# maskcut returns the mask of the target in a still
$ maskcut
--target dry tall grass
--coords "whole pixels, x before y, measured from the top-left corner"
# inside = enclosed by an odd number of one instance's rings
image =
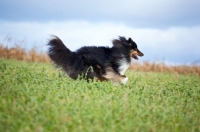
[[[36,53],[38,52],[34,49],[33,49],[28,52],[25,51],[25,49],[21,48],[18,46],[12,48],[8,48],[0,45],[0,59],[4,58],[9,59],[13,59],[22,60],[36,62],[50,62],[50,60],[46,54],[44,53]]]
[[[183,75],[191,74],[195,74],[199,76],[200,76],[200,66],[195,65],[187,66],[189,65],[173,66],[168,66],[163,63],[154,63],[145,62],[141,63],[132,63],[129,69],[130,70],[138,71],[143,72],[168,72],[178,74],[185,74]],[[0,45],[0,59],[4,58],[9,59],[13,59],[29,61],[34,62],[51,62],[51,61],[46,54],[47,53],[37,53],[35,49],[30,50],[32,51],[27,52],[22,48],[21,48],[18,46],[12,48],[8,48]]]
[[[166,65],[163,63],[154,63],[144,62],[142,63],[132,63],[130,67],[129,68],[130,70],[146,72],[167,72],[177,74],[185,74],[183,75],[194,74],[200,76],[200,66],[194,65],[187,65],[171,66]]]

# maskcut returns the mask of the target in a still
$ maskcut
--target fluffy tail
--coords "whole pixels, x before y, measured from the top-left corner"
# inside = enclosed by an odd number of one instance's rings
[[[53,37],[49,42],[47,45],[49,46],[48,53],[48,55],[50,58],[56,65],[58,67],[65,71],[71,78],[76,79],[80,76],[78,75],[85,75],[82,77],[86,78],[90,78],[93,79],[94,77],[98,77],[98,73],[97,75],[96,72],[93,72],[90,67],[92,66],[88,65],[85,65],[84,59],[85,61],[85,56],[80,54],[78,55],[77,55],[73,52],[68,49],[58,37],[54,36]],[[97,67],[96,71],[99,73],[101,69]],[[95,69],[96,67],[93,67],[95,71]]]
[[[63,68],[66,67],[68,58],[71,53],[72,53],[64,44],[57,36],[53,36],[53,37],[49,42],[47,45],[49,46],[48,53],[48,55],[53,62],[59,67]]]

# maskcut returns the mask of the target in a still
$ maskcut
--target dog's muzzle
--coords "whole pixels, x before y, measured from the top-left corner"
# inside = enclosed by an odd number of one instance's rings
[[[138,56],[142,57],[143,56],[145,55],[140,51],[138,49],[134,49],[133,51],[132,49],[131,56],[131,57],[137,60],[138,60]]]

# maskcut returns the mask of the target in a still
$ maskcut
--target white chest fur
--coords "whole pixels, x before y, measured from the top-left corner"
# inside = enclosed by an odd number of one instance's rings
[[[119,61],[119,66],[120,64],[119,68],[119,72],[121,75],[125,75],[124,74],[129,67],[130,66],[130,62],[128,62],[124,57],[123,59]]]

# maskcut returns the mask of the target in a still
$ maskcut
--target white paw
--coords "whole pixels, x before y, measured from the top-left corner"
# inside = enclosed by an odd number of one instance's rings
[[[117,82],[113,82],[114,86],[119,86],[119,83]]]
[[[121,83],[126,84],[127,80],[128,82],[128,77],[124,78],[122,81],[121,79]]]

